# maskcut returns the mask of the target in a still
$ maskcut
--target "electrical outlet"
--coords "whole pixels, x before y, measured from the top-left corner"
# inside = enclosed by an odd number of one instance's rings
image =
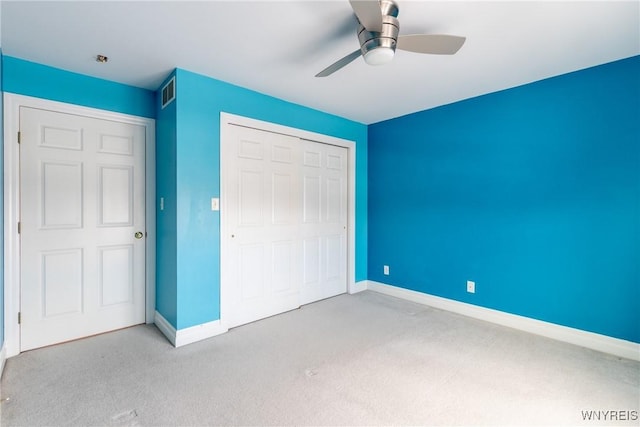
[[[383,268],[383,274],[385,275],[389,275],[390,273],[389,267],[388,265],[384,265]]]
[[[475,293],[475,282],[473,281],[469,281],[468,279],[467,284],[467,292],[470,293]]]

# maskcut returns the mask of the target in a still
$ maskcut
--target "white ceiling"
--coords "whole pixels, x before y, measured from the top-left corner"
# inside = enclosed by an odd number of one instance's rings
[[[174,67],[178,67],[367,124],[640,54],[640,1],[419,1],[399,0],[400,34],[423,33],[441,33],[467,36],[467,42],[455,56],[423,55],[399,51],[391,64],[375,67],[366,65],[361,58],[328,78],[314,78],[315,74],[336,60],[358,48],[353,14],[347,0],[325,1],[78,1],[5,1],[1,2],[1,46],[4,54],[84,74],[155,90]],[[110,61],[106,65],[94,62],[97,54],[107,55]]]

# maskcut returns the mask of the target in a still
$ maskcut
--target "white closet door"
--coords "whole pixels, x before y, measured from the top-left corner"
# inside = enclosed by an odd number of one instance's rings
[[[298,291],[301,274],[300,240],[298,235],[300,211],[300,182],[299,178],[300,144],[298,138],[237,126],[230,126],[230,139],[227,143],[227,153],[223,158],[228,175],[225,188],[226,193],[224,211],[231,224],[226,237],[229,265],[225,266],[229,283],[224,289],[229,293],[225,298],[230,304],[226,321],[229,327],[240,325],[299,307]]]
[[[347,171],[348,153],[346,148],[303,140],[303,167],[302,171],[303,193],[303,212],[301,229],[303,242],[303,279],[301,289],[301,305],[347,292],[347,248],[348,176]]]
[[[20,109],[21,251],[21,351],[79,338],[145,322],[145,129],[141,126],[23,107]]]
[[[347,149],[247,127],[228,125],[228,130],[222,142],[221,159],[223,166],[222,193],[224,202],[222,206],[223,282],[221,286],[224,320],[227,327],[234,327],[296,308],[301,305],[347,292],[347,202]]]

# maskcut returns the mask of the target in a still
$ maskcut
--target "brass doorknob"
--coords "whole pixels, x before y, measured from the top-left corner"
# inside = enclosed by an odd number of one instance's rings
[[[139,231],[135,233],[134,237],[137,239],[141,239],[143,237],[143,233]]]

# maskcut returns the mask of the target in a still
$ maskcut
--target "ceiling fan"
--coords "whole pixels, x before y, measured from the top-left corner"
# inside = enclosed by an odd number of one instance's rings
[[[362,55],[366,63],[370,65],[381,65],[390,62],[393,58],[396,49],[419,53],[451,55],[456,53],[461,48],[465,41],[465,37],[450,35],[424,34],[399,35],[399,22],[397,18],[399,11],[398,5],[392,0],[349,0],[358,22],[357,33],[360,44],[360,48],[332,64],[314,77],[327,77]]]

